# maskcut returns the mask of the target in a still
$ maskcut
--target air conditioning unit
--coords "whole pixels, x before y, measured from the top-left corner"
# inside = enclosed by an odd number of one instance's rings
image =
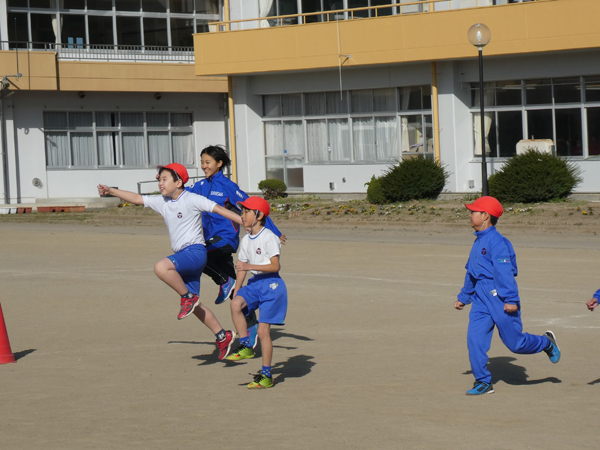
[[[520,140],[516,145],[516,154],[519,155],[530,149],[535,149],[540,152],[545,153],[554,153],[554,142],[550,139],[532,139],[528,140]]]

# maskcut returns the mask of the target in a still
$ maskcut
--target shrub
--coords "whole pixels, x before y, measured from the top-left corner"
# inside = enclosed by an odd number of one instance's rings
[[[434,199],[440,194],[444,186],[449,175],[445,168],[431,159],[421,157],[403,160],[396,166],[392,166],[381,179],[381,187],[386,200],[390,202],[401,201],[405,201],[413,199]]]
[[[529,203],[549,201],[567,197],[581,181],[581,170],[566,159],[547,153],[540,152],[535,149],[527,149],[525,153],[513,157],[497,172],[488,178],[490,194],[502,202]]]
[[[270,200],[278,198],[287,196],[286,192],[287,188],[286,184],[283,181],[275,179],[267,179],[259,182],[258,187],[263,193],[263,195],[266,200]]]
[[[369,203],[378,204],[382,204],[386,203],[386,199],[381,186],[381,178],[377,178],[373,175],[370,181],[364,184],[369,187],[367,187],[367,196],[366,198]]]

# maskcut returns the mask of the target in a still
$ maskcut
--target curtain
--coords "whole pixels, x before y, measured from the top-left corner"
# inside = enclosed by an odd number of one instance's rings
[[[268,16],[273,4],[273,0],[259,0],[259,17],[263,18]],[[261,20],[260,23],[259,27],[261,28],[265,28],[269,27],[269,22],[266,20]]]
[[[121,113],[121,127],[138,127],[142,128],[144,125],[143,113]]]
[[[169,113],[146,113],[147,127],[158,128],[168,128],[169,124]]]
[[[330,160],[333,161],[345,161],[349,162],[351,159],[351,147],[348,119],[333,119],[328,121],[329,137],[329,143],[331,151]]]
[[[373,95],[374,111],[381,112],[394,112],[397,110],[396,105],[396,88],[390,88],[388,89],[377,89],[373,91]]]
[[[479,112],[473,114],[473,124],[475,144],[475,155],[482,156],[481,141],[481,114]],[[492,112],[484,112],[485,150],[486,154],[490,153],[490,147],[488,138],[492,122]],[[490,83],[484,83],[484,105],[493,105],[494,95],[493,85]],[[475,103],[475,107],[480,107],[480,96],[476,94]]]
[[[282,107],[281,116],[298,116],[302,115],[302,111],[301,94],[288,94],[281,96],[282,103]]]
[[[263,116],[266,117],[279,117],[281,114],[280,99],[280,95],[264,95],[263,98],[263,109],[264,107]]]
[[[326,108],[325,93],[306,93],[305,96],[305,113],[307,116],[318,115],[326,115]]]
[[[174,162],[177,162],[184,165],[192,165],[194,161],[193,137],[192,133],[172,133],[173,157]]]
[[[72,165],[76,167],[89,166],[95,166],[93,134],[92,132],[86,133],[72,132],[70,136],[71,140],[72,160]]]
[[[410,143],[408,131],[408,116],[401,116],[401,149],[403,153],[410,151]],[[403,87],[402,90],[402,96],[401,94],[402,103],[401,107],[403,111],[407,110],[409,105],[411,88],[409,87]]]
[[[68,136],[66,132],[45,132],[46,144],[47,166],[50,167],[65,167],[70,165]]]
[[[44,129],[67,129],[68,125],[67,116],[67,112],[44,112],[43,116],[44,118]]]
[[[192,127],[192,115],[189,113],[172,113],[171,116],[171,126],[174,127]]]
[[[346,90],[341,95],[340,92],[327,92],[326,96],[327,108],[327,114],[346,114],[348,111],[348,95]]]
[[[90,130],[93,126],[93,122],[92,113],[84,112],[86,113],[69,113],[69,126],[71,129],[90,128]]]
[[[143,133],[139,133],[123,132],[122,134],[124,166],[145,166],[145,154],[144,137]]]
[[[376,160],[376,157],[374,141],[373,117],[368,117],[366,118],[356,118],[352,120],[353,126],[354,154],[354,159],[358,161],[372,161]]]
[[[265,136],[266,152],[266,156],[274,156],[283,155],[283,127],[281,122],[277,121],[278,122],[265,122]]]
[[[397,122],[395,117],[377,117],[375,120],[375,128],[376,154],[377,160],[390,160],[399,158],[397,126]]]
[[[121,164],[120,156],[118,153],[118,133],[114,132],[97,132],[98,160],[98,164],[101,166],[113,166]]]
[[[327,125],[325,119],[320,120],[307,120],[306,124],[307,126],[307,136],[308,158],[308,162],[320,162],[329,161],[327,131]]]
[[[302,121],[285,121],[283,124],[284,145],[283,150],[286,151],[288,156],[304,156],[304,139]]]
[[[169,142],[169,132],[148,131],[148,138],[149,164],[152,166],[168,164],[172,162],[182,162],[171,156],[171,152]]]
[[[358,90],[354,91],[351,91],[351,111],[354,113],[368,113],[373,111],[373,94],[372,90]]]

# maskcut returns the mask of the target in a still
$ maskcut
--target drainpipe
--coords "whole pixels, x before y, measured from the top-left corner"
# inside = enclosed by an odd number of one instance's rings
[[[0,133],[1,137],[0,142],[0,148],[3,171],[4,197],[4,204],[9,204],[10,200],[9,183],[9,173],[8,160],[7,149],[6,130],[5,115],[3,110],[4,106],[4,91],[0,91]]]
[[[234,110],[233,89],[232,76],[227,76],[228,88],[228,104],[229,126],[229,130],[230,136],[229,140],[230,144],[231,160],[231,180],[237,184],[237,156],[236,143],[235,120]],[[224,0],[224,19],[226,23],[225,27],[225,31],[230,31],[230,26],[229,22],[230,18],[230,4],[229,0]]]
[[[440,154],[440,143],[439,139],[440,135],[439,130],[439,115],[438,100],[437,77],[437,69],[436,62],[431,62],[431,69],[432,101],[433,123],[434,152],[435,161],[439,164],[441,163]]]

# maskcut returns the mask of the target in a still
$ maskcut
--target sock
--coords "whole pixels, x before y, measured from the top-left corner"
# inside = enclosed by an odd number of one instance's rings
[[[187,293],[181,296],[181,298],[185,298],[189,299],[193,298],[194,294],[192,294],[192,293],[188,291]]]
[[[223,329],[216,334],[216,338],[218,342],[223,341],[226,337],[226,331]]]
[[[240,345],[244,345],[244,346],[249,348],[251,347],[250,342],[250,338],[251,337],[247,336],[243,338],[241,338],[239,339]]]
[[[266,377],[271,378],[271,366],[262,366],[261,373],[266,376]]]

